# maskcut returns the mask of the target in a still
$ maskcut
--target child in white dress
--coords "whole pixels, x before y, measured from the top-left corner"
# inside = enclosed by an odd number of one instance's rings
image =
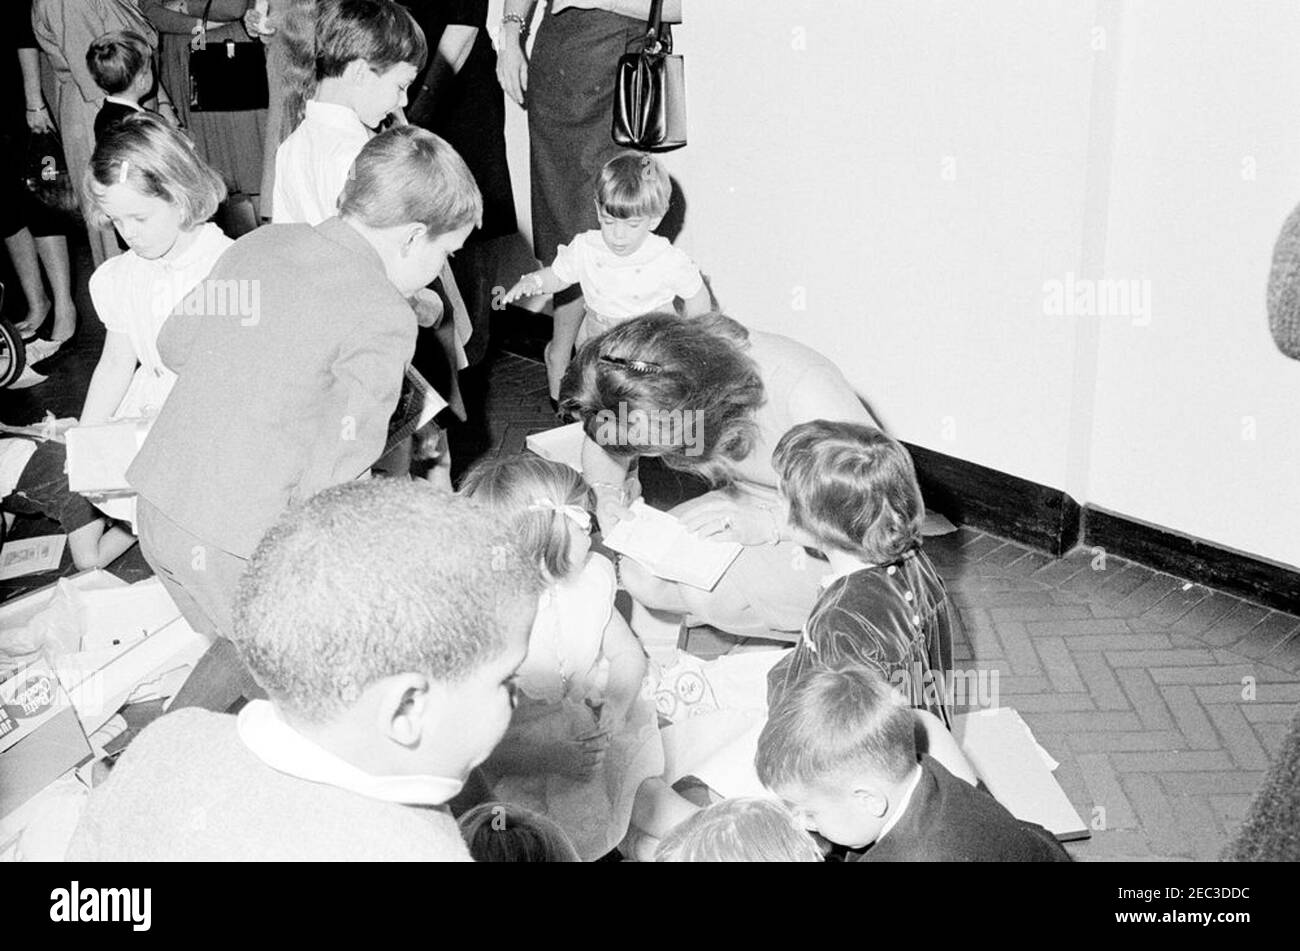
[[[525,661],[517,673],[518,701],[508,734],[483,767],[496,799],[534,809],[560,824],[585,862],[600,858],[626,840],[625,853],[648,860],[663,835],[697,808],[675,793],[661,778],[665,765],[644,650],[614,605],[617,582],[611,562],[590,550],[591,492],[574,469],[536,457],[524,456],[492,461],[470,472],[462,491],[492,506],[510,521],[522,546],[533,555],[550,582],[541,595]]]
[[[233,241],[208,220],[227,193],[221,177],[200,158],[191,142],[157,115],[144,113],[124,118],[110,130],[96,148],[87,174],[86,191],[93,201],[92,216],[115,227],[129,250],[100,264],[89,280],[89,290],[97,314],[106,327],[105,345],[90,382],[79,424],[89,426],[119,419],[154,420],[175,383],[177,375],[162,363],[156,343],[164,322],[206,275]],[[113,518],[134,522],[135,498],[102,501],[99,506]],[[252,294],[236,291],[229,307],[252,302]]]
[[[624,321],[645,314],[673,309],[675,300],[681,298],[686,317],[702,316],[711,309],[710,293],[695,263],[667,239],[653,233],[669,209],[672,183],[664,166],[650,155],[627,151],[610,160],[600,172],[595,197],[600,228],[576,235],[569,245],[560,245],[551,266],[525,275],[501,297],[504,304],[526,296],[556,293],[576,283],[581,285],[586,311],[579,326],[556,326],[545,353],[552,398],[558,398],[559,385],[574,347]]]

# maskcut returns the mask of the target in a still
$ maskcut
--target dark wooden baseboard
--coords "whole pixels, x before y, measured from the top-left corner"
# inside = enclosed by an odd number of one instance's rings
[[[1081,506],[1065,492],[912,444],[905,444],[913,457],[926,505],[958,524],[972,526],[1060,557],[1080,544],[1105,548],[1108,553],[1263,604],[1278,610],[1300,615],[1300,569],[1089,505]]]
[[[926,505],[957,523],[977,527],[1058,556],[1072,549],[1078,541],[1079,505],[1066,493],[974,463],[911,444],[905,444],[913,458]]]

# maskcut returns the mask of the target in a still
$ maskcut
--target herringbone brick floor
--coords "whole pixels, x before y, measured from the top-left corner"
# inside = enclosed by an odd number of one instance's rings
[[[1092,839],[1069,847],[1082,860],[1214,859],[1233,833],[1300,703],[1300,619],[1094,550],[1080,549],[1059,560],[985,533],[964,528],[952,535],[927,539],[926,548],[943,575],[965,623],[966,637],[955,646],[958,665],[997,674],[998,703],[1017,709],[1060,766],[1054,775],[1092,831]],[[461,456],[522,452],[526,435],[554,426],[541,365],[531,360],[506,354],[495,362],[486,385],[484,412],[488,432]],[[707,629],[692,630],[687,649],[710,658],[738,648],[738,641]]]

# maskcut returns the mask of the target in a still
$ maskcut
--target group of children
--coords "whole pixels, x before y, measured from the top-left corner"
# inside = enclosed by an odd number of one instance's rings
[[[486,802],[460,818],[472,855],[489,860],[594,860],[617,847],[635,858],[667,860],[819,860],[836,844],[853,860],[1068,860],[1049,832],[1016,820],[976,784],[950,737],[945,672],[951,670],[953,608],[919,542],[923,508],[911,461],[901,444],[866,425],[820,420],[799,424],[783,437],[774,455],[789,524],[808,547],[826,556],[830,576],[797,646],[774,667],[768,683],[769,714],[754,767],[773,800],[728,800],[703,806],[673,790],[652,698],[654,670],[614,601],[619,585],[615,564],[592,547],[595,505],[591,489],[573,469],[538,458],[520,457],[480,465],[467,476],[459,493],[493,515],[541,581],[526,650],[503,675],[513,679],[516,701],[508,727],[483,757],[461,757],[483,777]],[[91,281],[92,298],[108,332],[80,422],[156,418],[177,378],[158,353],[158,337],[171,312],[207,275],[232,242],[208,221],[225,193],[221,182],[171,124],[148,114],[117,117],[102,130],[87,182],[97,213],[113,223],[129,250],[99,267]],[[314,225],[334,214],[357,157],[404,100],[427,52],[419,29],[404,10],[385,0],[334,0],[319,5],[314,96],[278,154],[273,220]],[[588,312],[576,335],[559,328],[550,346],[565,354],[623,320],[680,305],[685,320],[711,311],[711,293],[690,258],[654,232],[668,209],[671,182],[661,164],[649,155],[625,152],[604,166],[595,193],[600,229],[575,236],[547,267],[519,279],[502,301],[581,284]],[[305,688],[302,679],[273,665],[275,651],[247,603],[236,613],[246,660],[274,702]],[[131,71],[138,47],[119,36],[91,48],[123,112],[134,113],[149,81],[144,65]],[[264,763],[281,753],[259,753],[259,743],[286,745],[285,724],[315,723],[318,711],[297,709],[282,723],[258,706],[240,720],[240,734]],[[506,668],[502,657],[461,646],[440,656],[449,684],[466,682],[478,665]],[[122,546],[103,520],[89,563],[101,564]],[[440,322],[440,304],[416,289],[411,321]],[[453,251],[470,229],[427,237]],[[355,702],[368,688],[354,685],[339,703]],[[19,480],[16,496],[30,501],[37,496]],[[129,524],[134,511],[110,512]],[[422,792],[422,805],[445,803]],[[288,532],[275,529],[263,548]]]

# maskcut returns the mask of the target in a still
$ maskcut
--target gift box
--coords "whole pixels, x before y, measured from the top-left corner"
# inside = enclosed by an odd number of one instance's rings
[[[72,491],[87,495],[124,496],[135,494],[126,479],[126,472],[142,445],[149,429],[149,420],[125,419],[98,425],[73,427],[66,432],[67,463],[69,486]]]
[[[0,817],[8,815],[31,799],[48,785],[92,755],[92,751],[68,694],[47,660],[37,660],[19,669],[0,684]]]

